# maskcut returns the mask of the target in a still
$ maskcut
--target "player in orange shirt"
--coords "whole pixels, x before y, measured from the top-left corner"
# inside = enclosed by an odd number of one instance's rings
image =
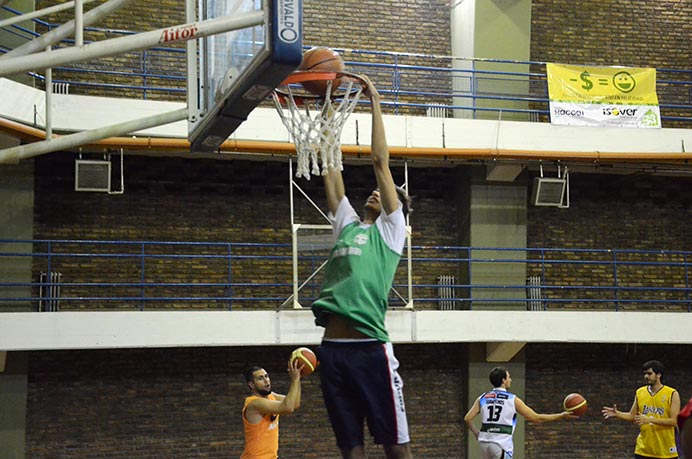
[[[289,414],[300,407],[301,392],[300,371],[304,364],[297,360],[288,363],[288,371],[291,381],[288,393],[283,395],[272,392],[270,376],[262,367],[256,366],[251,367],[246,371],[245,376],[248,386],[253,394],[246,398],[242,412],[245,435],[245,449],[240,459],[277,459],[279,443],[279,416],[283,414]]]

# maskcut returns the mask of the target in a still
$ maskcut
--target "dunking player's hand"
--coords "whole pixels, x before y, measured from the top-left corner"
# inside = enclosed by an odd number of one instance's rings
[[[372,102],[376,102],[379,103],[380,97],[379,93],[374,85],[370,79],[366,75],[362,75],[363,79],[366,83],[366,87],[363,92],[366,96],[370,98]]]

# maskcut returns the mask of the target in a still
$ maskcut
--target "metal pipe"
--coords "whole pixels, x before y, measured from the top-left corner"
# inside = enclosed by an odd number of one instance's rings
[[[197,40],[188,40],[186,44],[186,52],[187,73],[188,77],[186,82],[187,90],[187,103],[189,114],[188,127],[191,122],[196,122],[199,110],[198,93],[198,82],[197,59],[198,52],[197,47]],[[186,22],[191,23],[197,21],[196,6],[196,0],[186,0]]]
[[[53,51],[49,54],[43,53],[33,55],[16,57],[3,63],[0,69],[0,76],[4,76],[16,74],[31,70],[40,69],[95,59],[153,47],[161,43],[169,43],[189,40],[225,32],[259,25],[263,23],[265,13],[259,10],[234,16],[226,16],[199,22],[170,27],[141,33],[136,35],[116,38],[89,44],[79,47],[66,48]]]
[[[47,68],[45,78],[45,118],[46,140],[50,140],[52,137],[52,103],[53,89],[52,68]],[[52,51],[50,45],[46,50],[46,52]]]
[[[54,45],[63,39],[73,35],[75,28],[75,21],[71,20],[51,31],[25,44],[20,46],[0,57],[0,61],[13,57],[17,57],[31,54],[43,49],[50,45]],[[94,8],[84,15],[83,20],[83,25],[89,25],[94,23],[121,7],[133,1],[134,0],[111,0],[99,6]]]
[[[293,308],[298,310],[301,306],[298,300],[298,295],[299,291],[298,286],[299,282],[298,275],[298,252],[297,247],[298,243],[297,238],[297,232],[300,226],[295,224],[294,213],[294,192],[293,169],[293,161],[290,156],[288,159],[289,166],[288,171],[288,176],[290,192],[289,195],[290,217],[291,230],[292,248],[292,253],[293,299]]]
[[[53,139],[6,149],[0,151],[0,163],[13,163],[20,160],[48,153],[72,148],[111,137],[123,135],[139,130],[158,126],[187,119],[187,109],[183,108],[173,111],[92,130],[80,132]]]
[[[408,297],[406,307],[409,308],[413,308],[413,292],[412,269],[412,251],[411,242],[412,230],[410,226],[409,216],[407,214],[406,219],[406,229],[407,271],[407,287]],[[404,181],[406,193],[410,195],[411,191],[409,187],[408,172],[408,161],[404,161]]]
[[[75,0],[74,4],[75,8],[75,45],[79,47],[83,46],[83,33],[84,29],[83,6],[83,0]]]
[[[658,163],[688,164],[692,159],[692,152],[601,152],[585,151],[529,150],[476,148],[428,148],[389,146],[391,158],[411,158],[449,160],[528,160],[532,161],[547,160],[556,160],[582,162],[616,163],[620,164],[652,161]],[[189,140],[182,138],[146,137],[120,137],[114,136],[88,142],[87,147],[123,148],[129,151],[134,150],[160,151],[170,153],[189,151],[190,145]],[[259,153],[295,155],[295,144],[286,142],[241,140],[228,140],[220,146],[219,151],[225,153]],[[37,141],[45,138],[44,131],[0,117],[0,131],[28,141]],[[342,145],[342,151],[345,156],[358,157],[370,154],[370,147],[366,145]]]
[[[44,16],[71,8],[75,5],[75,1],[71,1],[69,2],[22,14],[18,16],[10,18],[0,21],[0,28],[23,22],[39,17]],[[80,1],[85,4],[95,1],[93,0],[82,0]]]

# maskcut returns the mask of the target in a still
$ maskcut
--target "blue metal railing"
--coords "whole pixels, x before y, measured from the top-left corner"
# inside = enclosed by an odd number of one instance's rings
[[[449,111],[460,111],[465,116],[476,118],[503,116],[532,121],[547,121],[549,112],[545,62],[495,59],[468,59],[445,56],[375,51],[337,49],[344,57],[350,71],[367,74],[378,86],[383,97],[383,105],[395,113],[423,114],[433,106]],[[87,90],[127,91],[130,97],[140,94],[145,100],[152,94],[182,99],[185,92],[185,49],[158,47],[136,53],[138,66],[129,68],[121,63],[119,68],[99,68],[94,64],[55,68],[54,82],[67,84]],[[685,126],[692,123],[692,69],[658,69],[657,89],[662,120]],[[88,27],[84,31],[118,36],[135,34],[131,31]],[[5,29],[27,39],[38,36],[36,32],[15,25]],[[86,75],[98,73],[104,77],[119,80],[105,82],[88,79]],[[56,26],[34,18],[34,23],[49,30]],[[32,77],[43,82],[43,75],[31,73]],[[14,14],[21,13],[4,5],[3,9]],[[60,46],[69,46],[74,42],[65,39]]]
[[[290,244],[137,241],[40,240],[0,240],[0,266],[13,266],[15,272],[31,272],[31,280],[0,278],[0,310],[17,305],[27,309],[43,311],[49,310],[265,309],[281,308],[292,293],[292,250]],[[442,303],[453,304],[453,309],[504,308],[549,310],[558,309],[626,311],[639,310],[691,312],[688,251],[551,248],[499,248],[435,246],[413,246],[412,269],[416,280],[412,288],[414,305],[420,309],[438,309]],[[298,262],[299,285],[328,257],[328,249],[300,254]],[[319,274],[302,288],[300,302],[308,305],[318,293],[321,280]],[[395,291],[407,290],[405,263],[401,263],[395,282]],[[391,294],[390,305],[396,307],[407,303],[399,295]]]

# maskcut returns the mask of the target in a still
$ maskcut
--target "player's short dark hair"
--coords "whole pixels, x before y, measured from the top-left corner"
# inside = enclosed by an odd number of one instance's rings
[[[507,377],[508,369],[499,365],[491,370],[489,375],[489,379],[493,387],[499,387],[502,385],[502,381]]]
[[[405,217],[413,211],[412,204],[412,197],[408,195],[407,191],[402,187],[395,187],[397,195],[398,200],[402,202],[402,210]]]
[[[642,365],[642,369],[643,371],[647,371],[648,369],[652,369],[654,373],[659,374],[663,377],[664,370],[664,366],[660,361],[656,360],[651,360],[646,362]]]
[[[253,381],[254,377],[253,378],[254,372],[255,372],[259,370],[263,370],[263,367],[255,365],[253,365],[246,370],[244,374],[247,383]]]

